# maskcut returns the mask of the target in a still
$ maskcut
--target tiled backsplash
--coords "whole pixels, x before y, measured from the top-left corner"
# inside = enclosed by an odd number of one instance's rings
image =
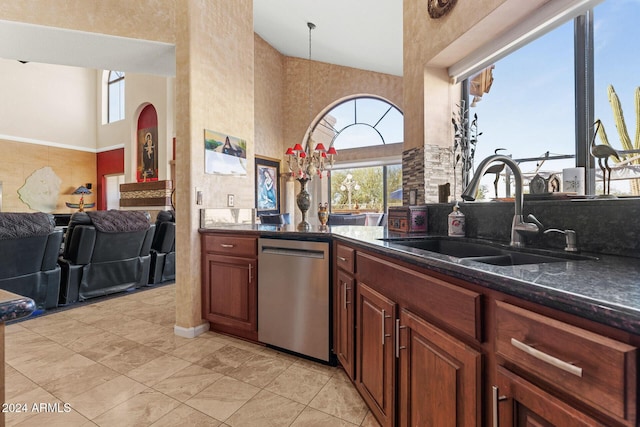
[[[621,198],[606,200],[582,199],[538,201],[525,201],[523,211],[524,217],[531,213],[543,224],[545,229],[551,228],[575,230],[577,234],[578,248],[582,251],[635,257],[640,259],[640,198]],[[511,226],[514,210],[514,202],[470,202],[460,204],[460,211],[466,215],[466,236],[509,242]],[[428,233],[447,235],[447,216],[452,210],[452,204],[428,204]],[[527,245],[534,247],[564,249],[565,237],[558,233],[548,233],[528,238]]]

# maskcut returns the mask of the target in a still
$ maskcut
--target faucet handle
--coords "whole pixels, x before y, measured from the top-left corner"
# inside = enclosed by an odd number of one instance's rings
[[[578,252],[577,243],[577,236],[575,231],[569,229],[565,230],[553,229],[548,229],[544,231],[544,235],[550,232],[557,232],[565,235],[565,243],[566,245],[564,250],[568,252]]]
[[[532,214],[530,214],[527,216],[527,220],[533,223],[538,226],[539,231],[543,230],[544,228],[543,224]]]

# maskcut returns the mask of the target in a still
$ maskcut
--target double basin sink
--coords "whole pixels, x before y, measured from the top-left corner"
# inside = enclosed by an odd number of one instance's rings
[[[412,238],[386,238],[381,240],[385,241],[392,247],[403,249],[416,249],[450,256],[463,261],[472,261],[499,266],[507,266],[561,262],[568,262],[586,260],[596,260],[597,258],[566,252],[531,249],[514,248],[496,243],[447,237],[425,237],[420,239]]]

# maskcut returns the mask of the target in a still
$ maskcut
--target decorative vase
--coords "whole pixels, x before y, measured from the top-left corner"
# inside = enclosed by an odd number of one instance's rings
[[[298,231],[306,231],[310,230],[311,226],[307,219],[307,211],[309,210],[311,203],[311,198],[310,194],[306,191],[306,185],[309,180],[308,178],[297,178],[301,185],[301,189],[299,193],[296,198],[296,202],[298,207],[301,211],[302,215],[302,220],[297,226]]]
[[[326,229],[326,225],[328,221],[329,214],[328,211],[328,203],[321,204],[321,202],[318,206],[318,211],[317,215],[320,222],[320,227],[322,230]]]

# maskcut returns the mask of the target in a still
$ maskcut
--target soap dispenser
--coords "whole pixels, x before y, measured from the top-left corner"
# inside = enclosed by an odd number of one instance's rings
[[[456,203],[453,207],[453,211],[448,215],[448,235],[454,237],[465,237],[465,215],[459,210],[459,206],[457,200]]]

